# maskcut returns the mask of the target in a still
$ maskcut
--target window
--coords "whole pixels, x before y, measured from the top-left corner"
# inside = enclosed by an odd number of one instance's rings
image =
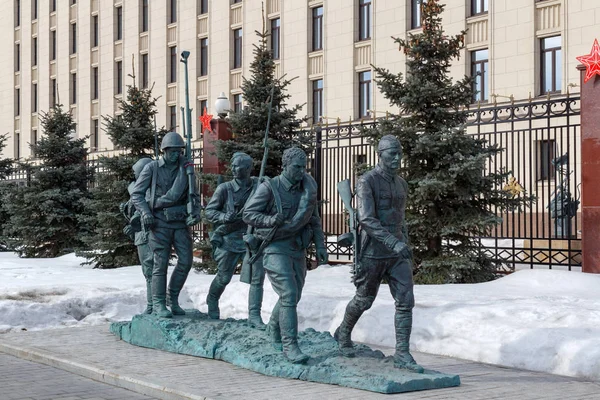
[[[365,40],[370,39],[371,35],[371,0],[359,0],[359,40]]]
[[[50,11],[51,13],[56,11],[56,8],[57,0],[50,0]]]
[[[50,79],[50,107],[52,108],[56,107],[57,103],[57,94],[56,79]]]
[[[169,106],[169,129],[170,131],[174,131],[176,129],[177,125],[177,113],[176,106]]]
[[[488,12],[488,0],[471,0],[471,15],[475,15],[484,13]]]
[[[538,168],[538,180],[546,180],[554,178],[555,171],[554,167],[552,163],[556,156],[556,140],[537,140],[537,148],[538,152],[537,156]]]
[[[415,29],[421,27],[421,18],[422,18],[421,14],[422,0],[411,0],[411,29]]]
[[[241,0],[233,0],[232,2],[233,4],[240,3],[243,1]]]
[[[38,111],[38,87],[37,83],[33,83],[32,86],[32,113],[34,113]]]
[[[561,36],[555,36],[541,39],[541,94],[552,93],[556,93],[561,91],[562,81],[562,65],[561,42]]]
[[[74,24],[71,24],[71,33],[70,31],[71,39],[71,54],[75,54],[77,51],[77,32],[76,23],[72,23]]]
[[[93,17],[92,15],[92,47],[97,47],[99,44],[99,27],[98,23],[99,23],[98,19],[98,15],[94,15]]]
[[[15,27],[19,27],[20,26],[21,8],[21,4],[20,0],[16,0],[15,3]]]
[[[200,39],[200,49],[199,53],[200,59],[199,65],[200,64],[199,73],[200,71],[200,76],[204,76],[208,75],[208,39],[206,38],[202,38],[204,39]]]
[[[38,19],[38,1],[36,0],[32,0],[32,20],[34,20]]]
[[[77,3],[77,1],[75,0],[71,0],[71,5],[73,5]]]
[[[20,63],[21,65],[20,59],[21,61],[20,52],[20,44],[15,44],[15,72],[19,72],[20,70]]]
[[[359,73],[359,83],[358,87],[359,95],[359,118],[369,117],[370,113],[371,105],[371,71],[365,71]]]
[[[177,22],[177,0],[168,0],[169,2],[169,23],[173,23]]]
[[[175,83],[177,80],[177,51],[176,47],[170,47],[169,50],[170,54],[169,73],[169,83]]]
[[[38,142],[38,133],[37,129],[32,129],[31,133],[30,144],[33,146],[37,146]],[[36,157],[36,149],[32,147],[31,151],[33,156]]]
[[[483,102],[488,101],[488,73],[489,49],[481,49],[483,50],[471,51],[471,76],[474,78],[473,83],[473,102]]]
[[[15,90],[15,116],[20,116],[20,89],[18,88],[16,89]]]
[[[208,13],[208,0],[199,0],[199,8],[200,8],[199,12],[200,14],[204,14]]]
[[[148,54],[143,54],[141,57],[141,81],[140,85],[143,89],[148,88],[149,80],[149,63]]]
[[[71,74],[70,87],[70,103],[72,104],[76,104],[77,100],[77,77],[76,73],[72,73],[74,74]]]
[[[90,146],[92,151],[97,151],[99,146],[99,123],[98,119],[93,119],[92,122],[92,134],[90,138]]]
[[[117,61],[116,63],[115,70],[116,80],[115,78],[116,83],[115,94],[122,94],[123,78],[122,61]]]
[[[233,68],[241,68],[242,64],[242,28],[233,30],[233,38],[234,43],[233,48],[234,51]]]
[[[147,32],[149,27],[149,0],[141,0],[142,3],[141,8],[142,8],[141,17],[140,31],[143,32]]]
[[[91,91],[92,89],[91,98],[93,100],[97,100],[98,98],[99,87],[98,74],[98,67],[93,67],[92,70],[92,86]]]
[[[280,17],[275,19],[271,20],[271,45],[272,57],[276,60],[280,58]]]
[[[201,115],[204,115],[204,110],[207,109],[208,103],[208,101],[206,100],[201,100],[200,103],[199,111]]]
[[[56,30],[52,30],[50,33],[50,59],[51,61],[56,60],[57,48],[57,43]]]
[[[115,16],[116,22],[115,24],[116,26],[115,41],[122,40],[123,26],[123,20],[122,7],[117,7]]]
[[[312,9],[312,51],[320,50],[323,49],[323,6],[319,6]]]
[[[37,66],[38,60],[38,41],[37,37],[32,39],[32,66]]]
[[[14,135],[14,150],[15,158],[18,159],[20,158],[20,134],[19,132],[15,132]]]
[[[235,94],[233,97],[233,111],[236,113],[240,113],[242,110],[242,95],[240,94]]]
[[[323,114],[323,79],[312,81],[312,114],[313,124],[319,123]]]

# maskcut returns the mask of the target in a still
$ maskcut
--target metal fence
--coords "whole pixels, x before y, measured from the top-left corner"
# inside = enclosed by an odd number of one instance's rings
[[[499,214],[504,222],[495,228],[490,237],[480,238],[488,253],[495,259],[501,262],[505,271],[512,271],[516,268],[532,268],[536,267],[573,269],[581,267],[581,250],[580,213],[576,212],[573,218],[557,220],[550,213],[560,211],[560,203],[548,206],[562,183],[575,198],[580,191],[580,142],[579,97],[567,97],[498,105],[489,105],[472,110],[468,122],[467,132],[503,149],[501,153],[490,159],[487,167],[489,171],[510,170],[512,187],[521,187],[529,194],[537,195],[537,202],[531,208],[522,208]],[[313,173],[321,188],[323,227],[330,239],[328,248],[333,257],[342,260],[350,259],[350,249],[339,247],[333,238],[348,230],[341,200],[336,192],[336,182],[350,178],[354,184],[353,166],[360,163],[376,165],[376,152],[362,133],[362,129],[374,125],[376,120],[368,123],[328,125],[315,129],[316,147],[312,165]],[[568,178],[551,162],[563,155],[563,172],[569,172]]]

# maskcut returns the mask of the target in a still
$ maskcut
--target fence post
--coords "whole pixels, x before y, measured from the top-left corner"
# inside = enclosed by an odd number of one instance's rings
[[[589,273],[600,273],[600,165],[598,161],[600,157],[600,77],[594,76],[587,82],[583,83],[586,71],[583,65],[577,67],[581,75],[581,178],[582,186],[581,207],[582,229],[582,271]]]

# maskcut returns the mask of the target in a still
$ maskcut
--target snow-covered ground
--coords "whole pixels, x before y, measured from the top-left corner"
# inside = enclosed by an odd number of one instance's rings
[[[415,291],[416,303],[411,349],[420,351],[507,366],[600,380],[600,276],[574,272],[543,270],[523,270],[493,282],[469,285],[446,285],[416,286]],[[0,332],[25,329],[34,330],[94,324],[129,319],[145,307],[145,283],[139,266],[108,270],[96,270],[79,265],[83,260],[71,255],[55,259],[20,259],[12,253],[0,253]],[[333,332],[340,322],[346,305],[354,293],[348,267],[322,266],[308,274],[299,310],[300,327]],[[394,304],[387,287],[383,285],[373,307],[361,318],[353,334],[355,340],[382,346],[394,346],[393,320]],[[222,317],[246,318],[248,287],[235,276],[221,300]],[[205,297],[213,276],[191,272],[181,297],[183,307],[206,311]],[[266,282],[263,319],[267,319],[277,297]]]

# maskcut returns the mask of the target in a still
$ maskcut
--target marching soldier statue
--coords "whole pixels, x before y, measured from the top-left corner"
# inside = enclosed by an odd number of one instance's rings
[[[336,330],[334,336],[338,342],[341,354],[347,357],[356,356],[350,334],[362,314],[372,306],[383,278],[387,278],[390,290],[395,302],[395,317],[396,351],[394,357],[394,366],[415,372],[422,373],[425,369],[416,363],[409,351],[409,343],[412,326],[412,310],[414,306],[412,267],[412,254],[407,244],[408,238],[405,220],[405,209],[408,187],[406,181],[396,174],[402,155],[401,145],[397,138],[391,135],[385,135],[378,143],[379,162],[376,168],[366,173],[358,180],[356,193],[357,199],[357,216],[359,233],[354,245],[360,249],[355,253],[354,282],[357,289],[355,295],[347,306],[342,323]]]
[[[250,176],[253,163],[252,158],[245,153],[239,152],[232,155],[231,166],[233,180],[219,185],[205,209],[205,214],[208,221],[214,224],[214,229],[210,234],[210,240],[213,245],[213,258],[218,264],[218,271],[210,287],[207,297],[208,313],[211,319],[220,319],[219,299],[232,278],[236,267],[242,260],[246,251],[243,237],[246,232],[247,225],[242,219],[242,214],[245,203],[256,188],[258,179]],[[264,330],[265,326],[261,317],[261,311],[263,295],[264,273],[262,266],[262,259],[259,258],[252,267],[248,304],[249,314],[248,322],[253,327]]]
[[[317,209],[317,185],[313,178],[306,174],[306,155],[302,149],[293,146],[283,152],[283,171],[279,176],[261,183],[247,202],[243,214],[243,221],[256,228],[254,235],[260,243],[254,250],[254,256],[263,254],[263,268],[279,298],[273,310],[267,329],[275,347],[281,347],[287,359],[294,363],[304,363],[310,358],[301,352],[297,342],[298,330],[297,305],[301,297],[307,271],[306,258],[306,250],[311,242],[315,243],[319,263],[327,263],[327,253],[324,242],[324,237]],[[246,241],[252,243],[251,238],[245,238]]]
[[[149,231],[149,245],[153,252],[152,290],[153,302],[153,313],[164,318],[170,318],[174,315],[184,315],[185,311],[179,306],[178,299],[192,265],[193,257],[191,227],[200,221],[200,205],[198,191],[194,179],[190,179],[191,160],[185,158],[181,153],[186,146],[181,136],[175,132],[169,132],[164,137],[161,143],[162,156],[159,160],[150,162],[143,170],[136,182],[130,199],[141,214],[141,221],[144,228]],[[177,264],[171,276],[167,293],[166,285],[168,265],[172,247],[177,255]],[[167,310],[166,295],[170,301],[171,311]],[[150,192],[149,198],[145,199],[148,188]]]

